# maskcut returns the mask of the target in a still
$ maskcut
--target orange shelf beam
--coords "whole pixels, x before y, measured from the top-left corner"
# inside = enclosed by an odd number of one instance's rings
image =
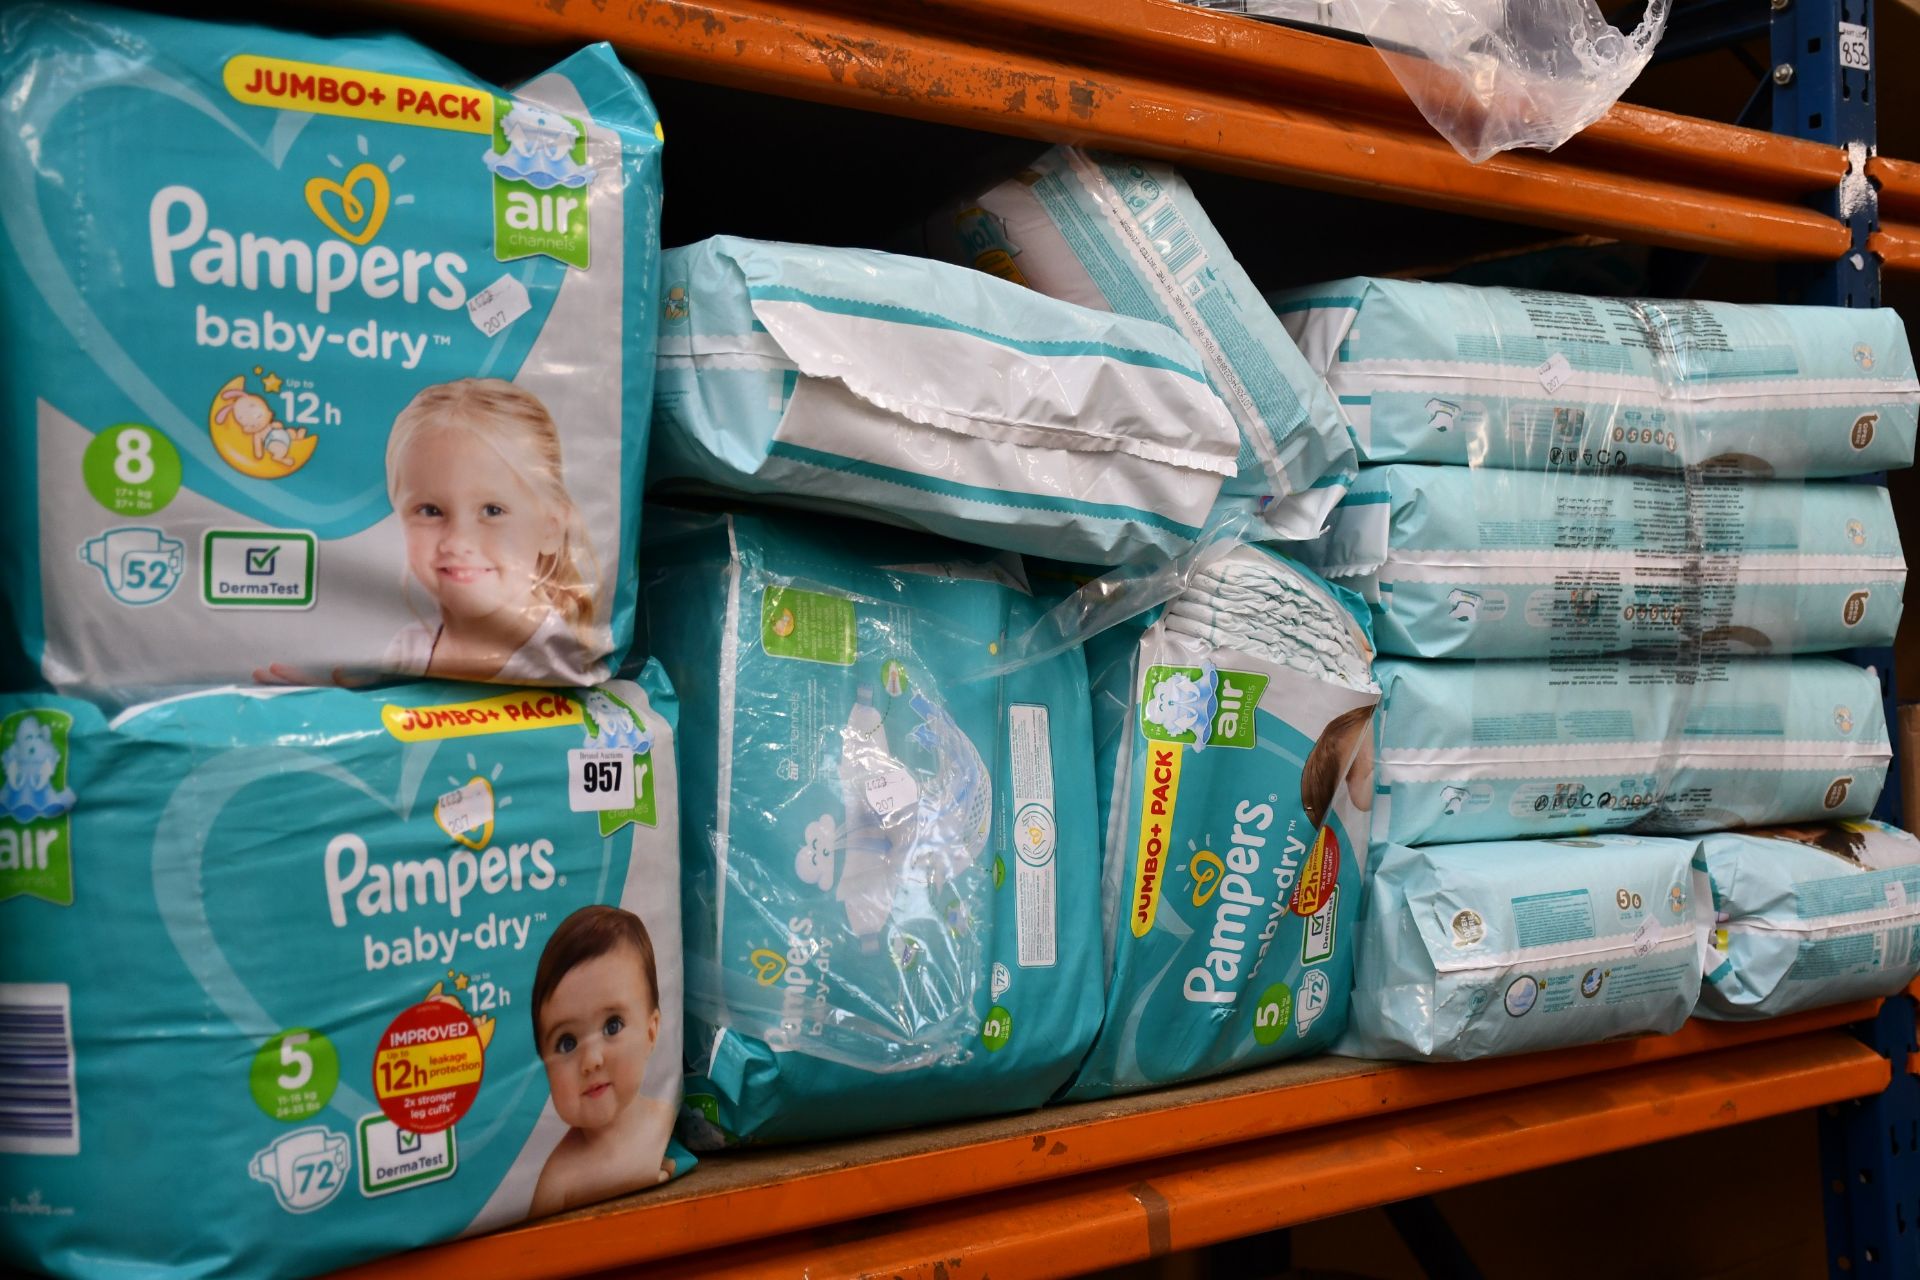
[[[1848,237],[1839,221],[1797,203],[1806,193],[1835,185],[1846,164],[1839,149],[1652,112],[1617,107],[1592,133],[1558,154],[1508,153],[1477,166],[1464,161],[1414,113],[1371,49],[1153,0],[1094,6],[1071,0],[941,0],[846,13],[824,0],[759,0],[732,8],[653,0],[605,6],[518,0],[371,0],[375,7],[506,39],[610,40],[642,70],[1042,140],[1105,146],[1297,185],[1704,252],[1780,260],[1824,260],[1846,252]]]
[[[1619,1041],[1573,1050],[1462,1064],[1392,1064],[1324,1057],[1150,1094],[844,1142],[721,1154],[665,1188],[510,1230],[375,1262],[348,1274],[359,1280],[421,1280],[425,1275],[470,1280],[574,1276],[626,1265],[655,1264],[694,1247],[712,1248],[827,1227],[854,1219],[1018,1188],[1024,1201],[1033,1185],[1246,1142],[1317,1130],[1336,1148],[1351,1124],[1593,1076],[1629,1078],[1651,1068],[1760,1046],[1783,1053],[1804,1038],[1874,1016],[1879,1003],[1869,1000],[1755,1024],[1691,1022],[1675,1035]],[[1884,1085],[1888,1064],[1876,1056]]]
[[[1448,1104],[1405,1117],[1386,1117],[1094,1174],[978,1202],[949,1204],[821,1233],[809,1233],[647,1267],[649,1280],[765,1280],[769,1277],[891,1276],[898,1280],[934,1280],[959,1275],[1017,1275],[1029,1280],[1077,1275],[1558,1163],[1874,1093],[1888,1084],[1890,1064],[1846,1033],[1830,1033],[1665,1063],[1636,1072],[1596,1077]]]

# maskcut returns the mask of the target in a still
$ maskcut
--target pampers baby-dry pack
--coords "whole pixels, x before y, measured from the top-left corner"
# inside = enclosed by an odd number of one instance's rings
[[[1271,301],[1310,364],[1325,376],[1351,426],[1363,461],[1425,462],[1584,473],[1622,468],[1669,470],[1699,466],[1762,478],[1837,477],[1907,466],[1914,457],[1920,387],[1901,317],[1891,310],[1624,299],[1389,279],[1351,278],[1278,294]]]
[[[1321,375],[1308,367],[1270,307],[1232,254],[1181,173],[1167,165],[1072,147],[1056,147],[1036,159],[1025,171],[959,208],[929,221],[926,239],[938,255],[1077,304],[1163,324],[1182,334],[1200,355],[1210,382],[1230,411],[1241,435],[1237,471],[1222,488],[1221,500],[1259,511],[1268,537],[1313,538],[1354,470],[1354,449],[1347,429]]]
[[[1832,658],[1731,658],[1678,664],[1662,659],[1620,657],[1479,663],[1387,660],[1375,668],[1384,695],[1377,736],[1376,839],[1405,844],[1491,840],[1631,828],[1644,832],[1687,833],[1771,823],[1863,818],[1871,812],[1885,783],[1891,752],[1878,679],[1869,671]]]
[[[1884,824],[1866,821],[1717,833],[1702,838],[1696,860],[1711,879],[1715,916],[1699,1013],[1720,1020],[1763,1018],[1811,1007],[1890,995],[1905,987],[1920,971],[1920,839]]]
[[[0,694],[0,1203],[16,1206],[0,1236],[0,1260],[61,1275],[296,1276],[654,1186],[692,1162],[670,1139],[682,1074],[675,700],[655,664],[638,677],[581,691],[420,682],[373,694],[337,690],[216,690],[140,705],[109,721],[88,702],[51,695]]]
[[[233,681],[314,683],[384,672],[572,686],[602,679],[631,641],[637,525],[655,342],[661,141],[647,92],[604,45],[586,49],[508,94],[399,37],[319,38],[104,9],[32,5],[0,17],[0,402],[9,419],[0,478],[0,576],[26,657],[54,686],[100,696]]]
[[[1023,589],[1016,561],[918,535],[796,517],[696,516],[650,511],[644,593],[647,639],[683,696],[682,742],[689,1039],[688,1136],[695,1145],[812,1138],[1039,1106],[1066,1080],[1092,1039],[1100,1018],[1099,864],[1086,669],[1080,649],[989,675],[1011,637],[1030,629],[1046,608]]]
[[[1372,799],[1371,715],[1380,694],[1369,673],[1370,651],[1358,600],[1258,546],[1243,546],[1204,564],[1149,625],[1118,626],[1090,642],[1100,800],[1106,843],[1102,901],[1109,976],[1104,1024],[1066,1096],[1093,1097],[1198,1077],[1323,1050],[1344,1026]]]
[[[1196,539],[1240,448],[1233,421],[1207,382],[1200,356],[1176,333],[1158,324],[1071,305],[947,263],[890,254],[719,237],[667,253],[651,479],[671,489],[705,488],[853,514],[995,547],[1110,565],[1150,551],[1177,553]]]
[[[1541,475],[1511,470],[1397,464],[1365,468],[1321,541],[1301,554],[1369,600],[1382,652],[1419,657],[1515,658],[1686,646],[1739,654],[1787,654],[1891,643],[1901,615],[1906,567],[1887,489],[1862,483],[1688,482],[1676,477],[1634,474]]]
[[[1351,1019],[1338,1051],[1362,1057],[1458,1060],[1579,1045],[1615,1037],[1676,1031],[1696,1006],[1701,970],[1700,930],[1706,925],[1708,889],[1692,868],[1694,841],[1612,834],[1580,839],[1490,842],[1427,848],[1387,847],[1374,870],[1360,924]]]

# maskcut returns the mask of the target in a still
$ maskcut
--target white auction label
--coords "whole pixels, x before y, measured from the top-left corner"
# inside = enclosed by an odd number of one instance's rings
[[[1644,958],[1652,951],[1655,941],[1656,926],[1653,918],[1649,917],[1642,921],[1632,937],[1632,948],[1635,958]]]
[[[577,812],[624,810],[632,807],[634,790],[633,752],[626,748],[583,748],[568,751],[568,784],[570,810]]]
[[[1571,365],[1563,353],[1555,352],[1537,368],[1536,373],[1543,388],[1549,394],[1555,394],[1572,377],[1573,371]]]
[[[509,274],[501,277],[468,301],[467,307],[472,324],[488,337],[496,336],[516,320],[531,310],[531,301],[524,284],[516,277]]]
[[[1883,884],[1883,893],[1889,907],[1897,911],[1904,911],[1907,906],[1908,898],[1906,887],[1902,881],[1892,880]]]
[[[911,775],[900,767],[887,767],[867,780],[865,787],[865,799],[875,814],[884,818],[914,804],[918,798],[918,787]]]
[[[1838,43],[1839,59],[1842,67],[1866,72],[1871,70],[1871,51],[1869,31],[1864,25],[1840,22],[1838,26]]]

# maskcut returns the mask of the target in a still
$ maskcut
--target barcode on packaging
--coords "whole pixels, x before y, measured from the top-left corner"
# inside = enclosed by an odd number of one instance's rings
[[[64,984],[0,983],[0,1154],[49,1155],[78,1155],[79,1146],[69,988]]]

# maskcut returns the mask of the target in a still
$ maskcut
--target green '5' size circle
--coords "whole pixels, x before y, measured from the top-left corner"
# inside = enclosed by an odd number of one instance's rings
[[[253,1098],[264,1113],[276,1120],[290,1123],[312,1116],[328,1105],[339,1081],[339,1064],[336,1050],[325,1036],[308,1028],[290,1028],[269,1039],[254,1057],[250,1072],[250,1085]]]
[[[82,457],[83,480],[89,492],[103,507],[120,515],[150,515],[166,507],[176,496],[182,481],[181,459],[173,443],[160,430],[141,423],[123,423],[100,431],[89,444]]]
[[[986,1048],[991,1052],[996,1052],[1005,1047],[1011,1036],[1012,1019],[1010,1012],[1002,1006],[996,1005],[989,1010],[986,1018],[982,1025],[982,1040]]]

